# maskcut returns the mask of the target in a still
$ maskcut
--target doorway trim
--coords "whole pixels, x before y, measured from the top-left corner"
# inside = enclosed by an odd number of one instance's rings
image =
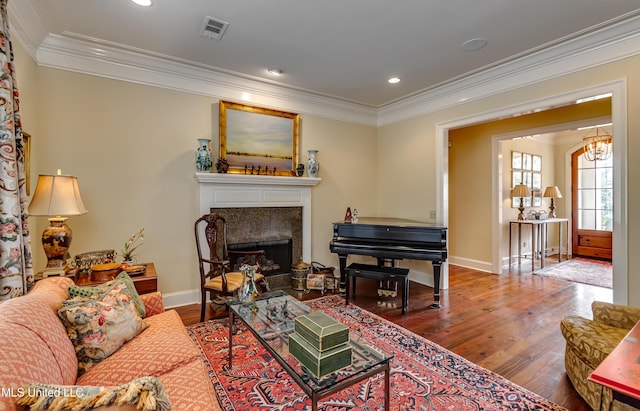
[[[444,223],[448,226],[448,144],[449,130],[520,114],[568,104],[579,99],[612,92],[611,103],[611,115],[615,137],[613,141],[614,171],[614,192],[613,271],[613,302],[620,304],[628,304],[628,239],[627,192],[627,164],[625,154],[627,150],[627,87],[625,78],[527,102],[436,124],[436,136],[437,210]],[[498,174],[500,170],[499,151],[499,137],[495,135],[492,139],[492,196],[494,200],[492,206],[492,252],[491,271],[498,274],[502,272],[500,249],[502,238],[502,207],[498,199],[502,197],[500,190]]]

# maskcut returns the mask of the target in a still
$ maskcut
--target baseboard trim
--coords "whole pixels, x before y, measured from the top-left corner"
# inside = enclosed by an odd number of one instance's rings
[[[449,264],[470,268],[481,271],[492,273],[492,263],[488,262],[482,261],[466,258],[453,256],[449,256],[448,260]]]
[[[188,290],[171,293],[163,293],[162,298],[164,307],[168,309],[188,305],[196,304],[200,304],[200,289],[194,289],[192,290]]]

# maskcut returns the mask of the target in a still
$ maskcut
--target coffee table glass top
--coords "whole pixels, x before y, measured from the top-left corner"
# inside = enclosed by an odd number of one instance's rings
[[[288,351],[288,337],[294,330],[294,318],[311,312],[309,307],[282,290],[279,290],[261,294],[255,302],[249,305],[244,305],[237,301],[229,301],[229,310],[233,310],[234,315],[240,318],[266,348],[280,358],[276,358],[285,368],[289,367],[291,372],[313,390],[318,391],[368,371],[377,366],[387,363],[392,357],[373,346],[350,329],[350,342],[352,349],[352,365],[348,367],[318,379],[304,368]]]

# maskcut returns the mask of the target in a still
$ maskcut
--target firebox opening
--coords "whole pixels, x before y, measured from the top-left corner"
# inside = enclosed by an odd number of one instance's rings
[[[292,258],[292,246],[293,242],[291,238],[288,239],[251,242],[228,244],[229,251],[251,251],[264,250],[264,257],[259,257],[263,260],[258,262],[262,267],[262,273],[267,276],[290,273]],[[253,261],[243,261],[236,256],[230,256],[230,263],[235,272],[243,262],[253,264]]]

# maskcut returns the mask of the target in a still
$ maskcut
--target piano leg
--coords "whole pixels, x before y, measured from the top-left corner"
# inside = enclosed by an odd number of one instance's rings
[[[339,260],[339,267],[340,279],[339,292],[342,293],[345,291],[346,287],[346,269],[347,255],[342,255],[338,254]]]
[[[433,267],[434,281],[434,300],[430,307],[433,308],[441,308],[440,301],[440,286],[441,266],[441,262],[439,261],[432,262]]]

